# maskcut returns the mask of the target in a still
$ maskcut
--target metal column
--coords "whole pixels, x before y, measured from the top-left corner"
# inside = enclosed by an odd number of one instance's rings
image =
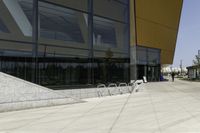
[[[32,82],[37,83],[38,83],[38,32],[39,34],[38,30],[39,32],[38,27],[39,27],[38,22],[39,19],[38,14],[38,0],[33,0],[33,23],[32,36],[33,46],[32,44],[32,49],[33,65],[32,78]]]
[[[88,81],[89,84],[94,84],[94,66],[93,68],[94,64],[93,66],[94,61],[94,57],[93,46],[93,32],[94,34],[93,29],[93,14],[94,16],[93,11],[93,0],[88,0],[88,36],[89,52],[89,62]]]

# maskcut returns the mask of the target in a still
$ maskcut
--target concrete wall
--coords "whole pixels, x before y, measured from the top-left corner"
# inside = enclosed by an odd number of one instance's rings
[[[116,87],[100,88],[93,88],[85,89],[87,88],[83,89],[77,89],[61,90],[60,90],[55,91],[61,93],[72,96],[73,97],[83,99],[88,98],[99,97],[104,96],[119,95],[123,94],[130,93],[130,92],[133,88],[130,86],[128,87]]]
[[[72,97],[72,96],[60,93],[38,85],[34,84],[6,74],[0,72],[0,112],[18,110],[24,109],[41,107],[50,106],[60,105],[72,103],[83,102],[80,99]]]

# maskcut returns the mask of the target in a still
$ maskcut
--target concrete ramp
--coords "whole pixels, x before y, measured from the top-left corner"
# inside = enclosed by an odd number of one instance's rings
[[[53,90],[40,86],[24,80],[15,77],[4,73],[0,72],[0,112],[10,111],[17,110],[33,108],[49,106],[62,105],[71,103],[84,102],[76,98],[69,97]]]

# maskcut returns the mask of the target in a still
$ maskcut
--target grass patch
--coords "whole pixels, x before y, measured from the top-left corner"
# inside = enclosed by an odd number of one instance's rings
[[[178,78],[181,80],[194,82],[200,82],[200,79],[196,79],[184,78]]]

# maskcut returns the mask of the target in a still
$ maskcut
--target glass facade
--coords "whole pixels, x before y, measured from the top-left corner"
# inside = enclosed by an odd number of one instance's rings
[[[80,27],[81,29],[79,22],[79,16],[83,15],[83,14],[76,11],[70,9],[64,8],[50,4],[49,4],[41,2],[39,4],[39,8],[40,26],[40,37],[55,40],[60,40],[74,42],[78,42],[83,43],[84,41],[82,33]],[[87,15],[84,16],[87,20]]]
[[[5,24],[4,23],[1,19],[0,17],[0,33],[9,33],[9,31]]]
[[[160,54],[161,50],[159,49],[149,48],[145,47],[137,46],[137,71],[138,79],[142,79],[144,75],[145,76],[146,76],[148,81],[159,81],[160,79]]]
[[[130,82],[130,42],[129,6],[129,0],[44,0],[35,1],[31,0],[4,0],[2,11],[7,14],[7,16],[1,15],[0,21],[0,71],[4,72],[35,83],[55,89],[60,89],[92,87],[99,83],[105,83]],[[136,50],[138,68],[137,66],[138,79],[140,79],[145,75],[149,81],[155,81],[159,80],[160,62],[160,51],[161,50],[143,47],[137,47]],[[6,36],[2,34],[1,33],[6,33]],[[38,5],[37,7],[32,5]]]
[[[88,17],[88,13],[81,10],[85,9],[85,3],[87,6],[87,0],[83,3],[84,7],[79,10],[75,9],[73,5],[78,3],[79,1],[74,2],[66,1],[67,2],[74,3],[70,5],[63,6],[58,3],[53,2],[39,2],[39,12],[38,16],[39,20],[39,38],[38,45],[39,47],[38,52],[43,54],[38,54],[38,80],[39,84],[55,89],[81,88],[88,87],[95,85],[95,84],[91,82],[93,77],[92,78],[90,71],[94,68],[89,64],[93,62],[91,62],[89,56],[90,49],[89,44],[89,37],[88,35],[89,31],[88,27],[89,27],[88,23],[89,19]]]
[[[18,0],[18,2],[20,6],[23,11],[23,12],[26,16],[29,21],[29,24],[30,22],[32,26],[33,20],[33,1],[31,0]]]
[[[130,61],[129,56],[129,17],[129,5],[128,0],[121,1],[117,0],[107,1],[109,0],[96,0],[92,1],[88,0],[50,0],[42,1],[38,0],[38,7],[33,7],[33,0],[16,0],[12,4],[6,3],[7,10],[13,18],[16,28],[20,30],[19,35],[21,39],[15,38],[11,41],[7,40],[0,40],[0,71],[13,75],[32,82],[55,89],[63,89],[85,87],[91,87],[99,83],[122,82],[129,82],[129,65]],[[8,32],[5,27],[0,19],[0,31]],[[38,31],[34,29],[35,24],[38,24]],[[112,12],[107,12],[109,8]],[[10,7],[15,6],[15,8]]]
[[[112,47],[116,47],[117,43],[116,36],[115,23],[113,21],[104,19],[105,18],[97,17],[95,15],[94,20],[94,45],[102,45],[107,46],[105,45]]]
[[[114,0],[115,1],[99,0],[94,0],[93,2],[94,11],[94,15],[93,19],[94,27],[93,43],[94,47],[94,57],[95,61],[94,70],[94,78],[96,83],[125,82],[129,82],[130,78],[129,77],[129,65],[130,61],[129,50],[129,40],[128,35],[129,35],[128,8],[129,5],[127,0],[123,0],[128,3],[126,3],[122,3],[118,1]]]

